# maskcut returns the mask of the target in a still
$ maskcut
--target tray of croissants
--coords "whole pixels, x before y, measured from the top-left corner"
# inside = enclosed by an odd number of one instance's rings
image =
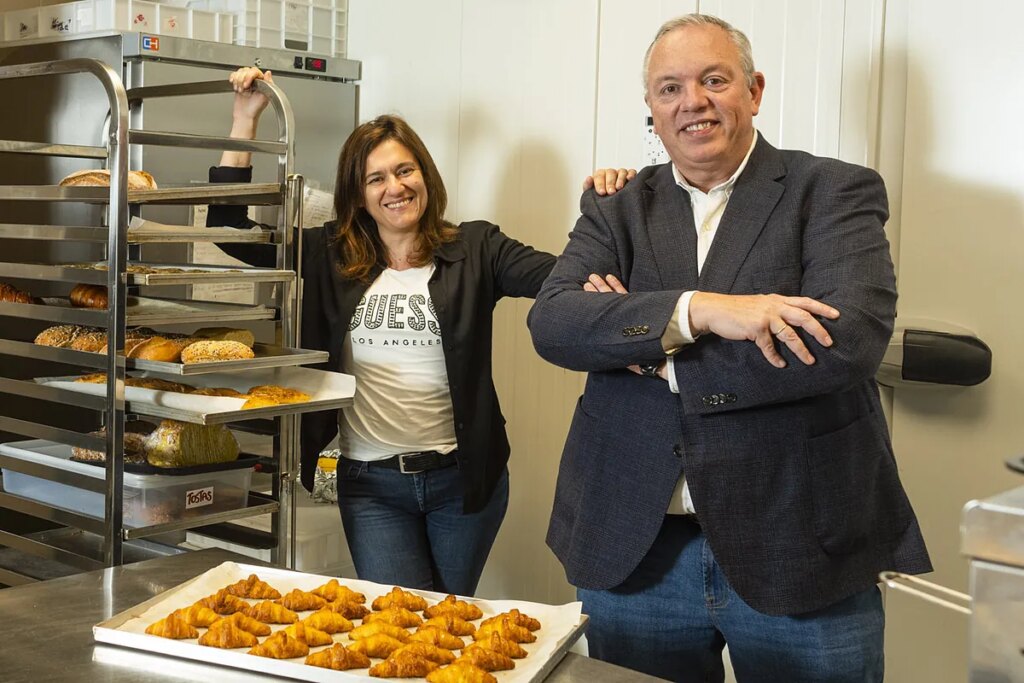
[[[94,627],[94,638],[99,642],[300,680],[329,682],[338,681],[412,680],[433,683],[484,683],[542,681],[584,631],[586,619],[578,602],[557,606],[524,601],[484,600],[272,568],[226,562]]]
[[[253,334],[250,330],[226,327],[204,327],[189,333],[158,332],[146,327],[126,329],[124,352],[129,368],[181,375],[295,365],[309,365],[327,361],[329,354],[324,351],[299,349],[256,343]],[[108,351],[108,336],[105,330],[78,325],[54,325],[41,331],[33,341],[38,345],[104,354]]]
[[[159,417],[197,424],[220,424],[228,422],[341,408],[351,404],[355,393],[355,379],[351,375],[300,367],[279,367],[252,370],[241,373],[211,373],[192,376],[185,380],[180,377],[168,378],[165,373],[131,371],[125,374],[125,399],[131,412],[146,416]],[[106,396],[107,375],[101,371],[79,375],[36,378],[35,383],[96,396]]]

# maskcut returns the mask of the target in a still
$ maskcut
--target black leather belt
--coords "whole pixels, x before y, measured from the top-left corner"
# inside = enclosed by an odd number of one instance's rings
[[[399,454],[383,460],[371,461],[371,465],[397,470],[403,473],[416,473],[448,467],[457,464],[456,452],[442,454],[436,451],[425,451]]]

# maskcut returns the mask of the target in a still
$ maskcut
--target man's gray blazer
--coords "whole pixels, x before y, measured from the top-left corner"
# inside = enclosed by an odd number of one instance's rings
[[[896,297],[893,269],[883,227],[888,215],[884,185],[875,171],[797,151],[780,151],[760,139],[738,179],[699,277],[697,272],[695,227],[688,196],[675,182],[669,164],[645,168],[622,190],[604,199],[589,191],[581,199],[582,215],[530,313],[529,324],[537,352],[553,364],[590,373],[564,447],[547,540],[576,587],[610,589],[625,581],[654,542],[679,475],[685,472],[699,520],[719,564],[735,590],[754,608],[766,614],[798,614],[824,607],[874,584],[881,570],[922,573],[932,569],[916,519],[900,482],[874,378],[893,328]],[[786,369],[769,365],[754,343],[704,335],[674,356],[678,395],[662,380],[640,376],[623,368],[664,359],[660,338],[682,293],[688,290],[737,294],[771,293],[809,296],[839,309],[841,318],[824,322],[835,342],[828,350],[800,331],[818,362],[807,367],[782,345]],[[582,284],[590,273],[618,275],[630,294],[583,292]]]

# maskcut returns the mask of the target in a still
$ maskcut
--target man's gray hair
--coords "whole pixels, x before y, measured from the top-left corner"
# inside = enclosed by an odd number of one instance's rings
[[[659,40],[668,33],[677,29],[685,27],[714,26],[718,27],[725,31],[737,49],[748,88],[753,87],[755,83],[755,70],[750,41],[745,34],[724,20],[711,15],[693,13],[681,16],[665,22],[659,29],[646,51],[643,64],[643,85],[646,93],[649,71],[649,64],[652,51]]]

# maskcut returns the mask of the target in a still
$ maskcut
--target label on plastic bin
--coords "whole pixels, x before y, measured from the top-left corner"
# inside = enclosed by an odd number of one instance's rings
[[[187,491],[185,495],[185,509],[189,509],[211,505],[214,501],[214,487],[208,487]]]

